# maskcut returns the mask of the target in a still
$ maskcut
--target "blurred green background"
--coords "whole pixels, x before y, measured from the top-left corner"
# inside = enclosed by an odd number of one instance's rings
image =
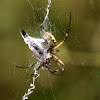
[[[51,75],[48,71],[39,69],[40,76],[35,83],[36,87],[33,93],[29,96],[29,100],[100,100],[100,0],[52,0],[50,8],[49,19],[50,24],[48,24],[47,31],[51,31],[57,40],[57,44],[63,39],[67,30],[69,23],[69,11],[72,15],[72,21],[71,30],[68,37],[67,41],[59,48],[60,52],[56,55],[65,63],[65,70],[63,75],[58,77]],[[25,44],[20,34],[20,30],[24,30],[29,33],[29,35],[40,38],[41,36],[40,32],[41,30],[39,26],[40,24],[37,17],[35,11],[31,7],[28,2],[28,0],[1,0],[0,3],[0,100],[21,100],[24,94],[30,86],[29,86],[32,81],[32,77],[29,75],[33,73],[33,68],[27,69],[19,69],[15,67],[17,65],[26,66],[37,61],[34,56],[32,57],[33,54]],[[47,0],[30,0],[33,6],[37,9],[42,21],[43,21],[46,13],[46,9],[48,2]],[[57,64],[53,64],[52,67],[57,67]]]

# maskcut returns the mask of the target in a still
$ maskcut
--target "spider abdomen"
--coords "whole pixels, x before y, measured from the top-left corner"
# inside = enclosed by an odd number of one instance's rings
[[[50,33],[49,32],[45,32],[43,38],[46,42],[47,40],[47,42],[50,48],[51,46],[52,48],[56,46],[56,40],[54,36]]]

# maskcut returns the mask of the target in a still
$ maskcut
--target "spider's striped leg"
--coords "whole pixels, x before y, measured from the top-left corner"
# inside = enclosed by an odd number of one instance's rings
[[[66,33],[66,35],[64,39],[64,40],[61,41],[58,45],[53,48],[53,50],[56,49],[63,44],[66,39],[67,39],[68,33]]]
[[[64,66],[65,66],[63,62],[57,57],[54,55],[53,54],[53,58],[57,63],[59,67],[60,65],[60,68],[55,70],[56,71],[51,71],[49,68],[50,73],[52,73],[54,75],[62,75],[64,70]],[[61,71],[61,73],[60,74],[56,74],[54,73],[58,72]]]
[[[33,66],[35,64],[31,64],[33,65],[25,66],[26,67],[17,66],[15,67],[22,68],[29,68]]]
[[[67,38],[68,36],[69,30],[70,32],[71,22],[71,12],[70,15],[70,20],[68,29],[64,39],[56,46],[53,48],[53,50],[57,48],[62,45]]]
[[[52,52],[53,54],[57,52],[59,52],[59,50],[53,50]]]
[[[51,74],[56,75],[58,76],[63,74],[64,68],[64,66],[59,69],[54,70],[56,71],[50,71],[52,70],[48,69]],[[56,74],[54,73],[58,72],[61,71],[61,73],[60,74]],[[60,66],[61,66],[58,62],[57,64]]]

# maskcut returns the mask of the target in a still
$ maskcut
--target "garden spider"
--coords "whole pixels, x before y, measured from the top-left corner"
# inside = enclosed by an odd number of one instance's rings
[[[68,29],[66,34],[64,38],[57,46],[56,41],[56,40],[54,36],[50,33],[45,31],[43,26],[41,25],[42,28],[44,33],[43,38],[44,39],[38,39],[31,37],[23,30],[22,29],[21,34],[26,44],[28,44],[29,47],[33,52],[35,56],[41,64],[40,65],[37,69],[37,70],[41,67],[46,69],[49,70],[50,73],[54,75],[62,75],[64,70],[65,65],[64,64],[58,57],[54,55],[57,51],[58,52],[60,51],[55,49],[59,48],[58,47],[62,45],[67,38],[68,34],[70,30],[71,22],[71,12],[70,15],[70,20]],[[52,61],[51,63],[52,58],[56,63],[57,63],[60,68],[57,69],[53,71],[50,70],[51,66]],[[34,65],[32,63],[32,65],[25,67],[16,66],[16,67],[23,68],[28,68]],[[39,19],[40,22],[40,20],[39,16],[36,10],[37,15]],[[58,73],[55,73],[60,71],[62,73],[60,73],[56,74]],[[32,75],[34,75],[33,73]]]

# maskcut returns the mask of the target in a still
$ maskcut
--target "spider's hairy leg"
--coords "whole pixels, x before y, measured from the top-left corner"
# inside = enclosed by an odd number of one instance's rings
[[[49,68],[50,73],[52,73],[54,75],[58,75],[56,76],[61,75],[62,75],[64,70],[64,66],[65,66],[63,62],[57,57],[54,55],[53,54],[53,58],[57,63],[59,67],[60,65],[60,68],[55,70],[56,71],[51,71]],[[54,73],[58,72],[61,71],[61,73],[60,74],[56,74]]]
[[[53,50],[57,48],[62,45],[67,38],[68,36],[69,30],[70,32],[71,22],[71,12],[70,15],[70,19],[69,26],[67,30],[67,32],[64,39],[56,46],[53,48]]]
[[[23,67],[19,66],[17,66],[15,67],[22,68],[29,68],[33,66],[35,64],[31,64],[31,65]]]

